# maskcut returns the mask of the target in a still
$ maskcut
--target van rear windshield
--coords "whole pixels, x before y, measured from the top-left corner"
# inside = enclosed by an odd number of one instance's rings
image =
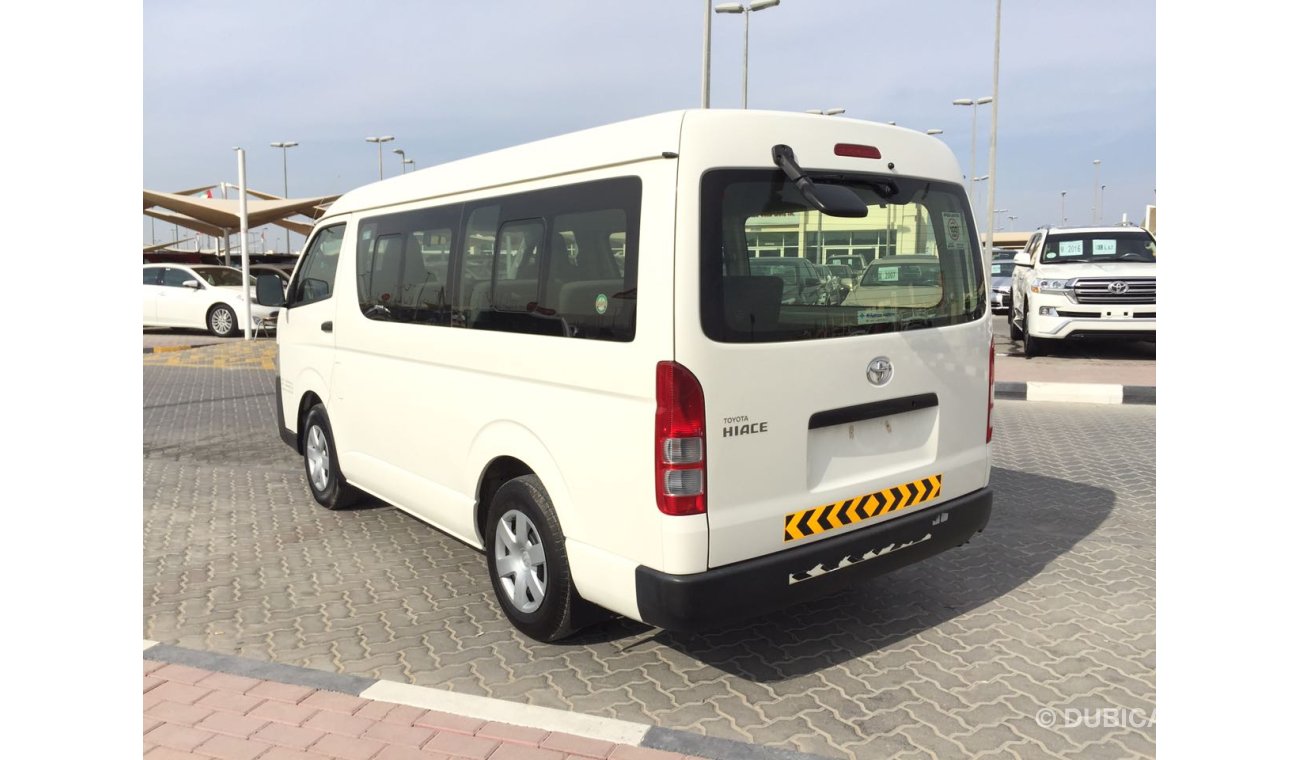
[[[962,187],[932,180],[865,174],[812,175],[818,182],[835,182],[851,189],[867,203],[870,212],[863,219],[822,216],[780,170],[720,170],[706,173],[702,182],[700,309],[704,333],[719,342],[770,342],[808,340],[943,326],[978,320],[985,311],[986,289],[977,236]],[[848,285],[837,277],[823,277],[812,264],[847,263],[851,273]]]

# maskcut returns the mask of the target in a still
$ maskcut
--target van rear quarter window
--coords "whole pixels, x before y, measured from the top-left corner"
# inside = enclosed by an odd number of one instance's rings
[[[867,174],[838,174],[834,181],[849,188],[866,202],[870,210],[866,218],[827,217],[814,210],[782,172],[767,170],[719,170],[706,173],[702,179],[700,319],[706,336],[719,342],[770,342],[807,340],[949,325],[978,320],[985,309],[986,287],[975,228],[959,185],[931,180]],[[867,266],[848,294],[826,294],[803,267],[792,266],[800,258],[825,264],[848,244]],[[766,241],[780,238],[781,245],[770,246]]]

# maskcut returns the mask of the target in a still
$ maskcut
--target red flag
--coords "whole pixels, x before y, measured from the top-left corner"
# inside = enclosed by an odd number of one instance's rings
[[[209,188],[206,193],[206,198],[208,199],[213,199],[212,190]]]

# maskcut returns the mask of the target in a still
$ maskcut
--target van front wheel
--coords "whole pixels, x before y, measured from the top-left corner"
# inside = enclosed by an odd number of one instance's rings
[[[315,500],[330,510],[344,509],[356,503],[361,493],[346,483],[340,472],[332,433],[324,407],[318,403],[309,412],[305,420],[302,447],[306,474],[309,487]]]
[[[571,579],[562,530],[546,491],[535,475],[516,477],[502,485],[491,502],[487,521],[486,552],[489,575],[500,607],[512,624],[522,632],[535,640],[549,642],[563,638],[574,631],[573,612],[581,602]]]

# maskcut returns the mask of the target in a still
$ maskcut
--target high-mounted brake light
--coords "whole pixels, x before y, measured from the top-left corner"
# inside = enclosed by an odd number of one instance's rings
[[[834,151],[835,155],[840,156],[877,159],[882,157],[880,150],[873,146],[840,143],[835,145]]]
[[[659,511],[669,515],[700,515],[706,511],[705,469],[705,425],[703,392],[697,378],[685,367],[674,362],[663,361],[658,364],[656,374],[655,469],[656,498]]]

